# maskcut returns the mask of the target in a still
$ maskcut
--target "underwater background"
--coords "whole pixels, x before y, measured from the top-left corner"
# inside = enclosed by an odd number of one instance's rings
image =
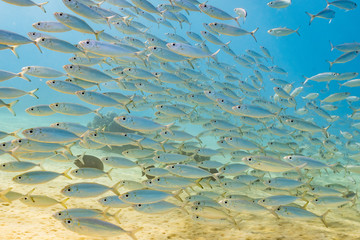
[[[238,55],[243,54],[249,49],[261,53],[259,46],[267,47],[274,59],[274,64],[286,70],[288,74],[282,78],[293,84],[293,88],[301,87],[306,79],[302,76],[310,77],[329,70],[328,60],[334,61],[341,53],[336,50],[331,51],[330,42],[334,45],[359,41],[360,35],[358,28],[360,17],[359,8],[349,11],[331,7],[337,13],[331,23],[325,19],[315,19],[309,27],[309,18],[304,12],[317,13],[326,7],[326,1],[296,0],[288,7],[283,9],[276,9],[268,7],[265,1],[225,0],[213,0],[206,2],[236,16],[232,9],[239,7],[246,9],[248,14],[245,22],[239,18],[240,26],[249,31],[259,28],[256,35],[257,43],[250,35],[238,37],[220,35],[224,43],[231,41],[228,46]],[[238,229],[225,224],[205,224],[196,222],[181,209],[161,214],[143,214],[135,211],[130,207],[120,211],[120,226],[127,230],[142,229],[135,234],[139,240],[184,239],[204,240],[213,239],[360,239],[360,215],[356,201],[355,205],[332,209],[327,217],[328,229],[318,220],[277,219],[270,213],[253,214],[243,213]],[[94,109],[99,108],[83,102],[75,95],[64,94],[51,89],[44,83],[48,80],[30,76],[31,82],[16,78],[1,82],[0,87],[12,87],[28,91],[39,88],[36,94],[39,100],[25,94],[14,107],[15,117],[5,108],[0,108],[0,130],[8,132],[35,127],[47,126],[57,122],[74,122],[86,126],[94,120],[95,115],[71,116],[56,113],[49,116],[32,116],[24,110],[35,105],[59,102],[69,102],[78,103]],[[18,201],[0,203],[0,239],[131,239],[125,235],[105,238],[81,236],[64,228],[60,222],[52,217],[55,212],[64,209],[60,204],[45,208],[29,207]],[[313,183],[318,185],[336,183],[346,186],[348,190],[357,193],[359,175],[345,170],[347,165],[357,165],[356,160],[347,157],[360,151],[352,151],[345,147],[346,140],[341,136],[340,131],[353,133],[356,129],[351,125],[358,122],[348,117],[353,113],[347,101],[341,101],[334,104],[339,108],[330,113],[339,117],[327,131],[334,137],[337,151],[333,158],[322,160],[328,164],[340,163],[345,168],[338,172],[330,170],[314,174]],[[36,31],[31,25],[38,21],[56,21],[52,13],[57,12],[65,12],[73,14],[60,0],[51,0],[45,6],[46,14],[36,7],[19,7],[0,1],[0,29],[8,30],[26,36],[27,32]],[[43,54],[31,43],[17,48],[18,58],[9,50],[0,50],[0,69],[17,73],[25,66],[47,66],[63,72],[62,66],[68,64],[72,54],[56,52],[42,47]],[[35,187],[36,193],[52,197],[60,201],[65,197],[59,192],[65,185],[84,181],[76,178],[72,180],[60,177],[44,184],[29,186],[15,183],[12,179],[17,174],[0,171],[0,191],[9,188],[24,195]],[[339,87],[340,81],[331,81],[327,89],[326,83],[309,81],[299,96],[305,96],[309,93],[320,93],[318,99],[323,99],[333,93],[345,91],[360,98],[359,88]],[[203,23],[224,22],[236,26],[234,21],[215,20],[201,12],[190,12],[189,19],[191,26],[185,23],[182,30],[176,22],[171,22],[176,28],[176,33],[186,38],[186,31],[200,32],[204,30]],[[111,186],[123,179],[141,182],[146,179],[142,174],[140,168],[112,170],[112,180],[105,176],[89,181]],[[77,145],[71,148],[74,155],[86,154],[100,158],[110,155],[121,155],[117,149],[85,149]],[[69,208],[76,207],[104,209],[96,200],[105,195],[87,199],[70,198],[66,204]],[[74,44],[94,36],[74,31],[49,34]],[[242,75],[242,80],[253,73],[253,69],[244,68],[235,62],[233,58],[221,50],[217,56],[220,62],[235,66]],[[164,34],[175,30],[138,18],[136,20],[150,27],[148,32],[171,42]],[[344,64],[335,64],[330,71],[339,73],[360,71],[360,57]],[[72,161],[60,162],[45,160],[42,165],[44,169],[63,173],[68,167],[76,168]],[[272,99],[274,84],[267,80],[273,73],[263,73],[264,81],[258,95],[265,99]],[[277,27],[300,28],[298,33],[283,37],[276,37],[268,34],[267,30]],[[187,121],[175,123],[181,129],[196,136],[207,129]],[[126,36],[112,27],[87,21],[94,30],[104,30],[113,36],[122,37]],[[219,136],[203,136],[201,145],[213,149],[219,149],[217,143]],[[131,111],[131,115],[142,117],[153,117],[157,110],[153,108],[139,111]],[[308,210],[320,216],[329,209],[325,206],[309,205]],[[247,188],[240,192],[255,199],[263,196],[257,189]],[[108,107],[100,111],[104,115],[113,112],[118,115],[127,114],[126,110]],[[320,127],[326,127],[330,124],[325,119],[313,114],[308,114]],[[207,58],[195,63],[195,70],[203,72],[208,69]],[[231,154],[227,153],[210,158],[225,164],[230,162]],[[264,145],[279,138],[269,135],[259,135],[258,142]],[[125,94],[132,94],[135,92],[116,90],[116,84],[110,89],[100,83],[101,91],[118,91]],[[298,96],[296,109],[304,107],[307,101]],[[117,12],[116,7],[105,2],[100,6]],[[11,156],[0,155],[1,163],[13,160]],[[281,114],[294,115],[295,109],[288,108]],[[211,52],[218,50],[219,46],[208,43]],[[95,66],[99,70],[112,69],[109,65]],[[169,2],[150,0],[153,5]],[[359,102],[352,102],[351,107],[360,108]],[[353,141],[358,142],[360,134],[354,134]],[[295,150],[281,156],[299,153]],[[221,77],[213,80],[221,82],[226,81]],[[15,138],[8,137],[1,140],[5,142]],[[223,120],[233,121],[225,116]],[[213,117],[205,114],[206,119]],[[318,132],[316,137],[323,138]],[[137,95],[142,96],[141,92],[137,91]],[[223,76],[219,70],[213,69]],[[111,169],[105,165],[106,171]],[[318,156],[318,151],[312,154]]]

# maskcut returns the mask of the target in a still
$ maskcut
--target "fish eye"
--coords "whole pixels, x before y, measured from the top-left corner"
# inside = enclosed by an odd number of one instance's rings
[[[71,190],[71,188],[68,188],[67,191],[70,192]]]
[[[129,196],[129,194],[126,194],[125,197],[128,198]]]
[[[223,169],[225,172],[226,168],[226,167],[224,167]]]
[[[42,24],[39,22],[36,24],[39,26]]]
[[[316,203],[318,200],[319,199],[315,199]]]
[[[195,210],[198,210],[200,208],[196,207],[195,206]]]
[[[72,69],[74,67],[70,66],[69,68]]]
[[[30,130],[29,133],[33,133],[33,130]]]
[[[139,207],[143,206],[141,205],[143,204],[138,204]]]
[[[229,203],[227,202],[229,201],[224,201],[225,204]]]
[[[62,13],[58,14],[61,16],[64,14]]]
[[[90,44],[90,41],[86,41],[86,44]]]
[[[280,207],[276,209],[278,210],[279,212],[281,208]]]
[[[95,133],[92,135],[96,137],[98,135]]]
[[[75,173],[78,173],[78,170],[76,170]]]
[[[252,161],[252,158],[248,158],[248,161]]]
[[[60,126],[59,122],[58,124],[57,122],[56,126]]]
[[[263,199],[262,202],[265,202],[265,199]]]
[[[313,192],[315,189],[316,188],[312,188]]]
[[[5,164],[1,165],[4,167],[7,165]]]
[[[157,178],[157,181],[160,181],[160,178]]]
[[[268,183],[271,183],[271,180],[268,180]]]
[[[293,158],[290,156],[287,158],[290,160]]]
[[[234,140],[232,139],[234,138],[229,138],[230,141]]]
[[[22,179],[22,177],[20,176],[18,176],[18,179]]]
[[[173,43],[172,46],[175,46],[177,44]]]
[[[160,159],[160,156],[157,156],[158,159]]]
[[[60,106],[58,105],[60,104],[55,104],[56,107]]]
[[[171,166],[172,169],[176,168],[174,167],[176,166]]]
[[[121,119],[124,121],[127,119],[124,117]]]
[[[60,216],[63,214],[60,212],[57,214]]]
[[[54,84],[55,82],[55,80],[51,82]]]
[[[204,7],[206,8],[207,6],[205,3]]]
[[[293,121],[295,120],[290,120],[291,123],[295,122]]]
[[[65,221],[69,224],[71,223],[71,220],[69,220]],[[69,0],[69,1],[70,1],[71,0]]]
[[[197,219],[199,219],[199,216],[196,216]]]
[[[33,35],[33,36],[37,34],[35,32],[31,34]]]
[[[216,26],[217,26],[217,23],[213,24]]]
[[[29,198],[25,197],[24,196],[24,200],[27,200]]]

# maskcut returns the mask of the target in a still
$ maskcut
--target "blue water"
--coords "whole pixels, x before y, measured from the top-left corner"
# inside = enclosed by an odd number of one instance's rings
[[[316,18],[309,27],[309,18],[304,11],[316,14],[326,7],[326,1],[294,0],[290,7],[283,9],[274,9],[267,6],[265,1],[226,0],[221,1],[215,0],[207,2],[218,7],[235,16],[233,9],[239,7],[246,9],[248,13],[245,23],[239,19],[242,28],[251,31],[259,27],[259,31],[255,34],[257,42],[249,35],[240,37],[220,36],[223,42],[231,41],[229,46],[237,55],[246,54],[245,50],[250,49],[261,53],[260,46],[267,47],[274,59],[274,63],[289,72],[287,76],[262,72],[264,79],[264,89],[259,94],[268,100],[275,93],[272,89],[275,85],[268,80],[270,76],[284,79],[293,84],[294,88],[302,86],[305,79],[303,76],[310,77],[316,74],[329,71],[329,65],[326,60],[332,61],[343,53],[336,50],[330,51],[330,41],[335,45],[360,41],[360,33],[357,26],[360,21],[359,7],[351,11],[347,11],[331,6],[330,8],[336,11],[336,16],[332,21]],[[99,108],[80,101],[76,95],[63,94],[50,89],[45,83],[48,79],[41,79],[29,76],[32,82],[27,82],[20,78],[16,78],[0,83],[1,87],[13,87],[28,91],[39,88],[38,94],[39,100],[29,96],[23,96],[15,107],[16,117],[12,116],[6,108],[0,108],[0,130],[11,131],[21,128],[45,126],[52,123],[64,121],[81,123],[85,125],[93,119],[93,114],[82,116],[68,116],[57,114],[45,117],[32,116],[23,111],[29,107],[41,104],[49,104],[57,102],[76,102],[94,109]],[[45,5],[46,15],[37,7],[19,7],[0,1],[0,29],[9,30],[25,36],[30,31],[38,31],[30,25],[38,21],[56,21],[53,12],[64,12],[73,14],[60,0],[50,0],[49,4]],[[16,73],[26,66],[44,66],[53,68],[64,72],[61,66],[71,63],[67,60],[73,55],[52,51],[42,47],[43,54],[32,44],[26,44],[16,48],[20,58],[16,58],[10,50],[0,51],[0,69]],[[340,135],[339,130],[353,132],[358,131],[350,126],[358,121],[346,117],[353,112],[346,101],[342,101],[333,104],[339,107],[337,111],[333,111],[329,114],[340,116],[339,120],[331,125],[329,132],[341,140],[341,144],[337,144],[337,149],[344,155],[353,153],[345,147],[346,140]],[[301,94],[297,98],[297,108],[302,108],[307,103],[300,97],[316,92],[321,95],[315,100],[321,100],[333,93],[347,91],[353,96],[360,97],[359,88],[342,87],[339,91],[339,81],[332,81],[329,85],[329,90],[326,89],[326,83],[317,83],[312,81],[305,85]],[[194,12],[188,15],[183,12],[192,24],[190,28],[185,22],[181,30],[177,22],[170,21],[176,28],[176,33],[187,38],[186,31],[192,31],[200,34],[204,29],[201,23],[221,22],[202,13]],[[46,33],[75,44],[89,38],[94,39],[93,35],[80,33],[73,30],[65,33]],[[335,64],[331,70],[338,73],[353,72],[359,72],[360,57],[344,64]],[[165,33],[175,31],[162,25],[158,25],[139,18],[135,20],[150,27],[148,32],[166,39]],[[228,55],[221,50],[218,56],[219,61],[235,66],[242,73],[243,79],[253,74],[252,70],[240,66]],[[276,37],[268,34],[267,30],[277,27],[287,27],[293,29],[299,28],[300,36],[293,34],[283,37]],[[109,30],[108,26],[96,24],[87,20],[94,30],[103,30],[107,33],[121,38],[125,36],[114,28]],[[306,117],[314,119],[317,125],[325,127],[329,125],[327,121],[310,110]],[[204,130],[198,126],[180,125],[184,127],[191,133],[196,134]],[[218,148],[214,143],[219,137],[208,137],[204,145]],[[156,109],[142,112],[131,113],[139,116],[152,116]],[[120,114],[126,111],[113,108],[105,108],[102,113],[113,111]],[[349,161],[346,157],[339,159],[331,159],[331,163],[341,162],[345,164]],[[203,60],[196,70],[205,71],[207,60]],[[211,52],[215,52],[220,47],[207,42]],[[102,7],[117,11],[116,7],[104,3]],[[264,144],[272,140],[271,136],[262,138]],[[111,69],[103,63],[103,68],[96,66],[99,70]],[[287,109],[285,114],[294,114],[294,109]],[[151,1],[155,6],[166,1]],[[360,105],[356,102],[351,105],[358,109]],[[226,23],[235,25],[235,21],[226,21]],[[354,136],[354,141],[358,141],[358,136]],[[267,61],[267,67],[273,64]],[[133,94],[133,92],[122,92],[128,94]],[[168,43],[175,40],[167,39]],[[2,124],[7,129],[1,129]],[[352,184],[351,189],[356,190]],[[348,180],[343,180],[346,185]],[[314,136],[321,138],[319,134]],[[222,162],[228,162],[225,158]]]

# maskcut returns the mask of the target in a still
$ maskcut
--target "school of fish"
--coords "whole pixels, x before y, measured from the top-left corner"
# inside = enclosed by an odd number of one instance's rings
[[[123,133],[106,131],[102,127],[94,129],[75,122],[55,122],[49,126],[37,126],[12,132],[0,131],[0,139],[8,139],[0,144],[0,155],[10,155],[14,161],[1,162],[0,170],[13,173],[13,184],[30,185],[33,189],[27,193],[18,193],[15,187],[1,185],[0,202],[12,202],[18,200],[30,207],[47,207],[59,204],[65,209],[50,214],[63,224],[65,230],[92,237],[110,237],[126,234],[133,239],[141,238],[141,222],[138,229],[122,229],[119,214],[123,208],[131,208],[143,214],[165,214],[171,211],[182,211],[185,216],[201,224],[224,224],[230,228],[241,229],[242,214],[264,215],[269,214],[275,219],[310,221],[325,227],[332,227],[325,217],[343,207],[356,209],[358,194],[356,187],[347,175],[360,173],[360,140],[360,111],[351,104],[360,100],[358,96],[352,96],[345,89],[360,87],[358,72],[330,72],[334,64],[345,64],[359,56],[360,43],[355,42],[332,45],[329,51],[337,50],[342,54],[334,60],[328,60],[330,70],[309,77],[306,73],[302,83],[287,80],[288,72],[276,64],[276,57],[264,46],[240,52],[222,39],[223,35],[233,38],[248,38],[252,41],[261,42],[256,36],[257,31],[265,31],[272,36],[283,37],[295,33],[300,36],[299,29],[281,27],[265,30],[260,26],[254,29],[246,29],[247,11],[240,6],[232,12],[223,11],[217,1],[200,2],[196,0],[170,0],[156,6],[149,0],[61,0],[69,11],[48,13],[45,9],[48,2],[38,3],[31,0],[1,0],[7,3],[22,7],[39,7],[46,14],[53,14],[54,21],[41,21],[31,24],[37,30],[26,35],[5,30],[3,24],[0,30],[0,50],[11,50],[17,58],[21,58],[15,50],[25,44],[33,44],[43,54],[53,51],[69,54],[69,64],[55,69],[44,66],[25,66],[16,73],[0,69],[0,82],[21,78],[31,83],[36,78],[47,79],[44,88],[63,94],[64,102],[55,102],[49,105],[39,104],[23,110],[30,115],[41,117],[56,114],[75,116],[89,115],[89,121],[96,115],[102,118],[107,109],[114,108],[117,115],[112,121],[125,129]],[[348,0],[325,0],[322,12],[303,14],[310,17],[309,25],[318,18],[333,20],[338,9],[349,11],[357,7],[355,2]],[[29,92],[17,88],[0,86],[0,107],[6,108],[15,116],[14,106],[27,94],[37,99],[38,87]],[[73,148],[83,151],[106,148],[108,156],[100,158],[106,169],[75,166],[72,161],[83,158],[73,154]],[[34,194],[36,187],[57,178],[78,179],[82,180],[58,189],[64,198],[56,199],[51,196]],[[318,101],[318,91],[304,94],[302,90],[311,89],[311,82],[321,82],[329,88],[330,81],[338,81],[341,89]],[[77,43],[65,41],[50,34],[74,31],[87,34],[87,38]],[[141,182],[127,179],[112,173],[114,169],[133,169],[143,173]],[[64,172],[42,168],[42,160],[61,162],[70,167]],[[338,183],[322,184],[320,180],[330,174],[345,176],[348,185]],[[70,204],[74,197],[98,204],[99,209],[88,209]],[[191,12],[200,12],[214,21],[207,23],[190,22]],[[333,130],[341,119],[350,118],[352,132]],[[334,115],[340,102],[346,102],[353,113],[348,116]],[[291,0],[275,0],[266,4],[272,8],[282,9],[291,6]],[[151,25],[170,30],[163,36],[152,34]],[[111,147],[131,146],[121,154],[111,153]],[[231,63],[223,62],[218,52],[231,56],[235,60]],[[66,102],[66,94],[77,95],[79,102]],[[197,24],[204,28],[202,32],[192,32],[190,26]],[[216,139],[216,147],[205,144],[208,138]],[[114,185],[101,184],[104,177],[109,178]],[[244,67],[254,73],[248,76],[241,74]],[[103,29],[93,29],[92,24],[101,24]],[[116,29],[117,34],[106,33],[108,29]],[[208,45],[219,50],[210,52]],[[178,34],[188,27],[186,34]]]

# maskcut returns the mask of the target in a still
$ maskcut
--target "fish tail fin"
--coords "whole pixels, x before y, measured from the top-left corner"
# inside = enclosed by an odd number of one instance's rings
[[[104,117],[98,112],[100,111],[104,108],[102,107],[99,108],[95,110],[94,111],[95,114],[102,118]]]
[[[118,224],[121,224],[120,217],[119,218],[120,212],[123,210],[121,209],[120,209],[114,213],[113,216],[113,217]]]
[[[335,62],[333,62],[326,60],[329,64],[329,69],[330,71],[332,67]]]
[[[331,124],[325,128],[323,128],[323,132],[326,137],[329,138],[329,135],[328,130],[331,126],[333,124]]]
[[[73,154],[71,150],[71,146],[72,147],[77,143],[75,142],[72,143],[64,146],[64,148],[69,154],[73,156]]]
[[[134,240],[138,240],[136,236],[135,237],[135,233],[136,233],[144,228],[142,227],[141,227],[137,229],[132,231],[127,231],[126,234]]]
[[[311,24],[315,17],[316,16],[307,12],[305,12],[310,18],[309,25],[311,25]]]
[[[14,155],[14,152],[20,147],[16,147],[16,148],[9,151],[4,152],[8,154],[11,156],[15,159],[20,162],[21,161],[18,157]]]
[[[222,49],[218,49],[217,51],[212,54],[211,55],[210,57],[214,59],[216,61],[217,61],[216,56],[220,51]]]
[[[183,201],[179,195],[183,192],[183,189],[181,189],[177,191],[173,196],[174,198],[181,202],[183,202]]]
[[[7,202],[11,202],[6,196],[6,194],[10,192],[12,190],[11,186],[10,188],[7,188],[7,189],[0,192],[0,200]]]
[[[10,46],[10,49],[14,55],[18,58],[19,58],[19,56],[17,52],[16,53],[16,49],[18,46],[19,45],[15,46]]]
[[[303,76],[305,79],[305,81],[301,84],[304,85],[309,81],[309,78],[303,75]]]
[[[255,39],[255,42],[257,42],[257,40],[255,36],[255,33],[258,31],[259,27],[256,28],[256,29],[251,32],[250,31],[251,36]]]
[[[170,139],[165,139],[164,141],[160,142],[161,147],[164,152],[166,153],[166,150],[164,144],[165,146],[165,143]]]
[[[66,198],[59,202],[59,204],[60,204],[66,209],[68,209],[67,205],[65,203],[71,198]]]
[[[94,34],[96,38],[96,40],[99,40],[99,35],[105,31],[103,30],[99,31],[95,31]]]
[[[39,6],[41,10],[45,13],[46,13],[46,11],[44,7],[45,4],[50,3],[48,1],[46,2],[37,4],[38,8]]]
[[[298,36],[301,36],[299,32],[300,26],[294,31],[296,32]]]
[[[335,50],[334,49],[334,47],[331,41],[329,41],[331,47],[331,51]]]
[[[39,99],[39,98],[36,94],[35,96],[35,92],[39,90],[39,88],[37,88],[27,93],[30,94],[28,95],[35,97],[33,98]]]
[[[33,42],[40,52],[41,54],[42,52],[42,51],[39,45],[38,46],[38,42],[36,40],[34,41]]]
[[[240,16],[236,17],[234,19],[238,25],[239,27],[240,25],[240,24],[238,20],[240,19]]]
[[[113,170],[115,168],[111,168],[107,173],[106,171],[106,174],[109,178],[112,182],[112,178],[110,174]]]
[[[16,138],[20,138],[18,135],[21,130],[21,128],[17,130],[10,133],[8,134],[11,136],[15,137]]]
[[[31,78],[30,80],[26,75],[25,77],[25,72],[21,72],[17,74],[17,76],[29,82],[31,82]]]
[[[197,180],[196,179],[195,184],[201,188],[202,189],[204,189],[204,187],[199,183],[204,179],[202,178],[201,178]]]
[[[111,191],[117,195],[119,196],[120,195],[120,191],[119,193],[118,189],[122,183],[122,181],[120,181],[118,182],[111,187]]]
[[[325,226],[327,228],[328,228],[327,221],[326,223],[325,218],[330,211],[331,210],[327,210],[325,213],[320,216],[320,218],[322,222]]]
[[[67,178],[72,180],[72,177],[68,175],[68,173],[71,169],[71,167],[69,168],[62,173],[63,176]]]
[[[328,0],[325,0],[327,4],[326,7],[327,9],[330,5],[330,4]]]
[[[14,105],[20,101],[18,100],[14,100],[16,101],[10,102],[10,103],[6,105],[7,109],[15,116],[16,116],[16,114],[14,110],[13,109]]]

